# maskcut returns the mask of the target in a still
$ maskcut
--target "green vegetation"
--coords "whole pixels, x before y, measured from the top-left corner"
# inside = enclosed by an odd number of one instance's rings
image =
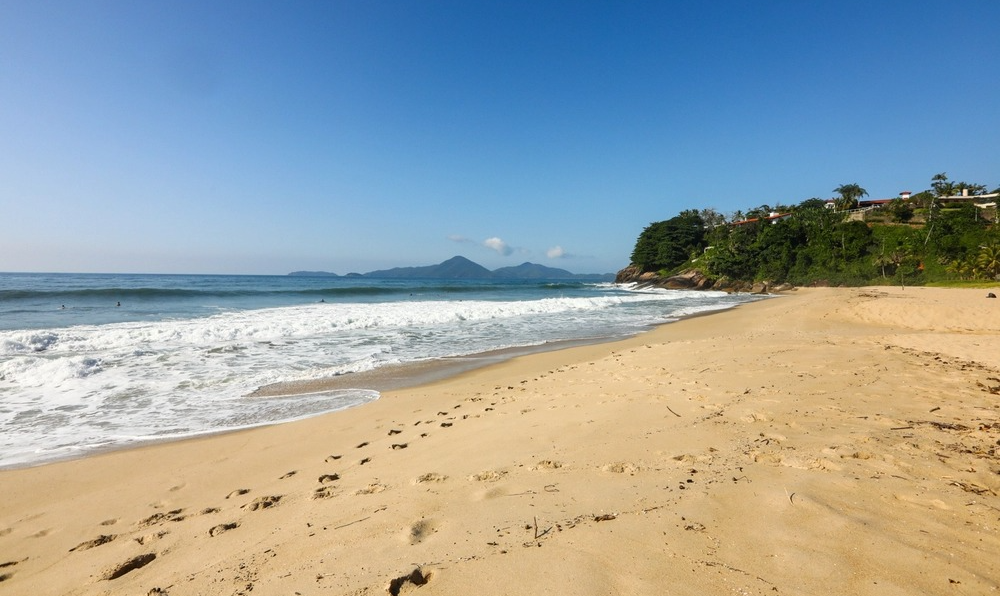
[[[794,206],[764,205],[726,217],[712,209],[684,211],[670,219],[650,224],[638,237],[632,256],[632,263],[644,272],[654,271],[667,275],[694,268],[710,277],[741,281],[765,281],[803,285],[823,284],[844,285],[949,283],[1000,279],[1000,231],[997,208],[977,206],[987,201],[996,203],[996,197],[975,198],[988,193],[984,185],[950,181],[944,173],[933,176],[930,189],[905,199],[897,199],[866,210],[850,211],[867,192],[857,184],[844,184],[833,190],[840,195],[833,210],[821,199],[810,199]],[[968,194],[968,200],[941,199]]]

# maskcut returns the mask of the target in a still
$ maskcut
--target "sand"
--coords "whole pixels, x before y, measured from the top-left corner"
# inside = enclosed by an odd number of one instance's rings
[[[988,594],[1000,592],[1000,304],[982,290],[867,288],[815,289],[669,325],[625,341],[526,356],[417,388],[395,390],[360,408],[284,425],[112,453],[0,474],[0,594],[258,595],[497,594]]]

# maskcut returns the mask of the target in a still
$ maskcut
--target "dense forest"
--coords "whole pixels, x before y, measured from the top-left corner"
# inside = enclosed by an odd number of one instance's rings
[[[999,189],[989,192],[984,185],[949,181],[945,173],[934,175],[929,190],[891,200],[863,201],[868,192],[857,184],[844,184],[833,190],[839,197],[831,200],[812,198],[795,205],[765,205],[725,216],[713,209],[687,210],[668,220],[652,223],[641,232],[630,259],[635,269],[667,276],[686,270],[697,270],[710,278],[749,282],[762,281],[800,285],[862,285],[895,284],[918,285],[932,282],[962,280],[996,280],[1000,274],[1000,227],[996,202]]]

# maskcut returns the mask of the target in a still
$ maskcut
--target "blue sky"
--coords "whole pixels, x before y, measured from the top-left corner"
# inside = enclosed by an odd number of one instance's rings
[[[711,2],[346,0],[342,1],[74,1],[10,0],[0,4],[0,271],[273,273],[315,268],[340,273],[436,263],[459,253],[491,269],[528,261],[580,272],[612,272],[624,267],[643,227],[689,208],[713,207],[723,212],[829,196],[840,183],[859,183],[876,199],[928,188],[931,176],[944,171],[953,179],[1000,187],[1000,1],[721,1]]]

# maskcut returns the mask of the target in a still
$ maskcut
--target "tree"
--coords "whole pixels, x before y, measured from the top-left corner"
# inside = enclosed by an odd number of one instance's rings
[[[933,176],[931,184],[935,194],[938,197],[952,196],[955,190],[955,185],[948,181],[947,174],[943,172]]]
[[[722,225],[726,224],[726,218],[727,217],[713,208],[707,208],[700,210],[699,214],[703,221],[706,227],[710,229]]]
[[[868,192],[857,184],[854,183],[850,184],[843,184],[833,190],[841,196],[837,203],[838,210],[846,210],[855,208],[860,198],[864,196],[868,196]]]
[[[705,222],[696,210],[686,210],[671,219],[650,224],[640,235],[632,254],[632,263],[639,266],[643,271],[654,271],[675,268],[689,260],[691,254],[705,248]]]
[[[659,244],[665,234],[667,223],[666,221],[652,223],[643,230],[638,238],[631,257],[631,262],[639,267],[644,271],[653,271],[657,269],[657,257]]]
[[[912,207],[907,201],[898,198],[891,201],[887,207],[887,211],[895,222],[900,223],[905,223],[910,221],[914,215],[914,211]]]
[[[964,190],[968,195],[972,196],[984,194],[987,187],[984,185],[965,182],[953,182],[949,181],[946,173],[942,172],[933,176],[931,185],[937,197],[956,196],[962,194]]]
[[[996,279],[1000,272],[1000,245],[996,244],[992,244],[982,247],[976,260],[976,263],[981,271],[988,273],[991,279]]]

